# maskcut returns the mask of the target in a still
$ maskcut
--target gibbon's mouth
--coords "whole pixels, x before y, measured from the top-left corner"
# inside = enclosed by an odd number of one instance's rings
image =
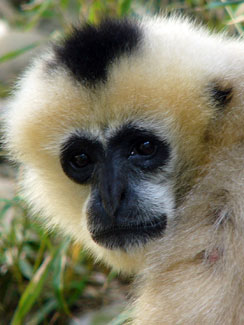
[[[154,239],[162,235],[162,233],[165,229],[167,224],[167,217],[164,213],[159,219],[151,221],[144,223],[133,225],[134,224],[129,224],[122,226],[113,226],[107,229],[102,230],[98,231],[92,231],[91,234],[92,239],[98,244],[106,248],[111,249],[119,249],[126,250],[127,247],[139,246],[144,245],[150,240]]]

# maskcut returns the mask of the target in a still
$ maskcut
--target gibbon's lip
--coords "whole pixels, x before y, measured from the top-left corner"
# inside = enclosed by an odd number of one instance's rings
[[[91,232],[92,239],[99,244],[103,246],[108,246],[108,248],[117,248],[125,246],[128,242],[129,245],[130,238],[137,238],[137,244],[139,240],[144,243],[148,241],[150,238],[154,238],[159,236],[166,227],[167,223],[167,217],[164,213],[160,218],[146,223],[134,224],[128,224],[124,226],[113,226],[108,229],[103,230],[99,231],[95,231]]]

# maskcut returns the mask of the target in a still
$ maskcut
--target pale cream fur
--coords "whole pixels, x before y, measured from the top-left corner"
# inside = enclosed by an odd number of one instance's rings
[[[244,135],[243,121],[244,117],[244,42],[213,34],[185,19],[147,18],[140,22],[145,37],[139,51],[119,59],[110,67],[108,81],[94,92],[74,81],[62,66],[50,73],[47,68],[47,62],[51,62],[54,55],[51,50],[35,61],[19,82],[19,87],[14,96],[5,115],[6,145],[12,158],[23,165],[23,174],[20,182],[23,194],[35,212],[43,217],[48,227],[59,227],[60,231],[83,243],[97,258],[124,272],[134,272],[143,268],[146,252],[150,258],[144,272],[145,276],[137,305],[136,324],[221,324],[227,305],[226,295],[230,294],[231,300],[239,299],[232,314],[236,316],[241,297],[236,281],[232,292],[230,286],[235,274],[234,265],[238,264],[237,275],[242,266],[242,241],[242,213],[234,212],[233,223],[228,222],[215,226],[219,216],[208,215],[205,219],[205,211],[212,211],[222,197],[213,197],[204,190],[210,183],[216,195],[222,189],[231,192],[233,208],[237,211],[241,201],[242,178],[238,179],[235,165],[241,170],[241,154],[230,154],[232,147],[242,143]],[[191,167],[175,181],[180,191],[199,182],[199,187],[194,187],[186,203],[182,196],[183,205],[176,213],[176,218],[171,214],[165,236],[159,242],[126,252],[110,251],[93,242],[87,229],[85,209],[90,193],[90,188],[73,183],[62,171],[59,160],[60,146],[69,134],[76,129],[83,129],[92,131],[102,138],[104,126],[111,132],[127,121],[134,121],[140,126],[148,128],[169,141],[173,149],[174,163],[179,166],[187,164]],[[210,90],[215,82],[222,89],[233,88],[233,99],[223,109],[216,108]],[[211,266],[208,257],[216,251],[221,251],[218,261]],[[216,156],[223,155],[227,155],[220,170]],[[228,182],[222,181],[230,168]],[[201,182],[201,176],[205,172],[209,175]],[[208,309],[210,319],[204,314]],[[230,316],[230,325],[234,316]],[[189,303],[185,304],[189,296]]]
[[[135,319],[132,325],[195,324],[210,324],[237,325],[244,324],[244,202],[244,144],[240,143],[230,149],[224,149],[214,155],[213,161],[205,170],[206,174],[191,191],[185,201],[176,211],[177,217],[168,227],[163,238],[154,243],[147,257],[146,265],[142,271],[141,278],[136,290],[138,298],[135,304]]]

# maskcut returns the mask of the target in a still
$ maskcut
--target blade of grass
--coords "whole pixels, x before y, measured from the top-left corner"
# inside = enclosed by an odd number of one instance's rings
[[[221,0],[222,3],[225,4],[225,9],[226,11],[229,15],[232,20],[232,22],[236,18],[234,13],[231,7],[226,3],[229,1]],[[244,35],[243,28],[242,30],[242,25],[239,23],[234,23],[234,25],[239,34],[239,35],[243,37]]]
[[[21,297],[11,322],[11,325],[19,325],[23,324],[23,320],[25,316],[31,308],[38,298],[40,294],[48,274],[51,268],[57,257],[60,253],[60,247],[58,247],[52,254],[47,256],[44,261],[38,269],[29,283],[27,287]]]
[[[40,308],[39,308],[38,312],[36,312],[32,318],[27,322],[26,321],[26,325],[31,325],[35,324],[36,325],[43,324],[43,322],[48,315],[54,310],[57,308],[58,304],[56,300],[50,300]]]
[[[40,293],[44,283],[53,260],[52,256],[48,255],[38,270],[35,274],[24,292],[21,297],[18,305],[11,322],[11,325],[19,325],[23,324],[23,319],[25,316],[37,299]]]
[[[231,25],[239,23],[242,23],[244,20],[244,15],[240,15],[242,16],[239,16],[233,19],[227,23],[227,25]]]
[[[37,9],[35,8],[34,8],[32,17],[31,18],[30,22],[26,24],[25,28],[27,29],[25,30],[31,30],[38,22],[44,15],[47,10],[53,5],[53,1],[51,0],[44,0],[46,1],[42,1]]]
[[[10,52],[0,57],[0,63],[3,63],[10,60],[15,58],[20,55],[38,46],[39,44],[39,42],[35,42],[35,43],[30,44],[20,49],[13,51]]]
[[[71,313],[66,302],[64,298],[64,273],[66,261],[66,253],[68,249],[70,242],[71,241],[67,240],[61,245],[60,254],[59,254],[55,263],[53,281],[54,290],[57,300],[59,304],[59,308],[64,311],[67,315],[71,316]]]
[[[11,208],[14,206],[10,203],[6,203],[3,207],[0,212],[0,219],[4,217],[4,216],[10,208]]]
[[[215,9],[221,7],[225,7],[227,5],[235,5],[244,3],[244,1],[242,0],[231,0],[229,1],[221,2],[217,1],[215,2],[211,2],[204,7],[207,9]]]
[[[6,203],[11,203],[12,205],[16,204],[14,205],[21,203],[21,199],[17,196],[12,199],[10,199],[0,198],[0,204],[1,202]]]
[[[29,280],[33,275],[33,267],[30,262],[27,259],[21,258],[18,261],[18,265],[21,272],[23,276]]]
[[[131,316],[132,310],[130,309],[128,310],[127,310],[121,313],[114,319],[110,322],[109,323],[108,325],[121,325],[126,324],[131,320]]]
[[[122,16],[123,16],[129,13],[131,7],[132,1],[133,0],[123,0],[120,2],[119,9],[119,15]]]
[[[71,292],[67,302],[69,306],[70,306],[77,301],[78,297],[81,296],[81,295],[83,291],[86,287],[88,280],[89,277],[84,275],[81,281],[72,281],[69,285],[69,289],[75,289],[72,294]]]
[[[61,0],[60,3],[62,9],[67,9],[69,2],[69,0]]]
[[[43,256],[45,251],[46,245],[47,247],[46,241],[47,243],[47,236],[44,232],[44,234],[41,238],[41,239],[38,252],[37,253],[34,266],[33,267],[34,272],[38,269],[40,265],[43,258]]]

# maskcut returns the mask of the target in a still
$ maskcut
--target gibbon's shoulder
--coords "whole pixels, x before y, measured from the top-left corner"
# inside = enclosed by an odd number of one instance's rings
[[[136,294],[138,298],[135,304],[133,325],[162,324],[242,324],[244,315],[243,304],[243,297],[244,273],[243,269],[244,261],[242,252],[244,248],[243,232],[244,204],[243,198],[244,188],[244,174],[243,170],[244,158],[244,147],[242,141],[229,149],[223,148],[212,157],[212,162],[206,167],[202,176],[196,183],[176,211],[177,218],[169,225],[168,230],[160,239],[154,242],[147,254],[147,259],[138,282]]]

